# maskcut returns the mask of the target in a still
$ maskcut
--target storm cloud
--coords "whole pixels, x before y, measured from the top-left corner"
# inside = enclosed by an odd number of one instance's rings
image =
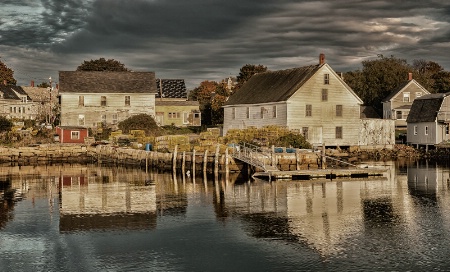
[[[185,78],[189,88],[196,87],[203,80],[220,80],[229,76],[236,76],[244,64],[262,64],[273,70],[290,68],[317,63],[319,53],[325,53],[329,64],[338,71],[347,71],[360,68],[362,61],[376,58],[379,54],[404,58],[410,63],[415,59],[433,60],[450,70],[450,60],[447,56],[450,45],[450,3],[438,0],[426,1],[358,1],[339,0],[335,1],[205,0],[75,0],[10,1],[3,1],[0,13],[0,58],[7,66],[13,69],[19,84],[26,85],[31,80],[42,82],[51,76],[57,80],[58,70],[75,70],[83,61],[102,57],[116,59],[134,71],[154,71],[159,78]]]

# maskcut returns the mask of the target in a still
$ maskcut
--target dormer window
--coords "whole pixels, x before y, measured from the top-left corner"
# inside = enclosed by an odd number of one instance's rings
[[[27,97],[25,96],[23,97],[22,98],[22,103],[27,103]]]
[[[410,93],[408,92],[404,92],[403,95],[403,102],[410,102]]]
[[[324,83],[325,85],[329,85],[329,81],[330,79],[329,74],[324,74]]]

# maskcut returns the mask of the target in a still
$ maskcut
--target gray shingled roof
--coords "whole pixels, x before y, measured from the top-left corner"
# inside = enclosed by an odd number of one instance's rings
[[[59,71],[59,89],[60,93],[156,93],[156,87],[155,72],[116,72],[94,71]]]
[[[250,104],[277,102],[285,101],[291,97],[309,78],[317,72],[321,65],[312,65],[303,67],[284,70],[264,72],[253,75],[240,89],[229,98],[225,105]]]
[[[28,95],[23,89],[22,87],[13,85],[8,85],[0,84],[0,92],[4,93],[3,94],[3,99],[12,99],[19,100],[21,99],[17,96],[16,92],[21,95],[25,95],[27,96],[27,100],[31,101],[32,100]]]
[[[437,114],[442,104],[444,97],[448,96],[450,93],[439,93],[435,94],[429,94],[415,99],[412,105],[406,121],[409,123],[428,122],[433,122],[436,120]]]
[[[157,92],[155,97],[160,98],[162,93],[164,98],[187,98],[187,91],[184,80],[182,79],[157,79],[156,82]],[[162,91],[161,88],[161,84],[162,86]]]

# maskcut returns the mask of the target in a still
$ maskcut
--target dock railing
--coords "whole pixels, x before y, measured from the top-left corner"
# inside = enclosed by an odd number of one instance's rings
[[[243,143],[239,144],[234,143],[228,146],[233,147],[230,155],[234,158],[240,160],[249,164],[255,167],[257,167],[265,171],[265,172],[270,171],[278,171],[279,169],[271,165],[271,154],[266,152],[258,146],[247,143]]]

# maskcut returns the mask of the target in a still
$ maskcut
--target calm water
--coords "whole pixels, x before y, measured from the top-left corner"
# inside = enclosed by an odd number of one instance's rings
[[[359,180],[250,182],[239,177],[220,178],[197,176],[173,178],[171,174],[151,172],[135,169],[72,165],[32,167],[0,167],[0,271],[450,271],[450,166],[427,162],[383,163],[389,170],[383,178]]]

